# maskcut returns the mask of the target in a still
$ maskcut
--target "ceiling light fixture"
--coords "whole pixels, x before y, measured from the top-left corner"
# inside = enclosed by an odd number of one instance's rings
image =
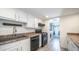
[[[48,16],[44,16],[47,18],[48,18]]]

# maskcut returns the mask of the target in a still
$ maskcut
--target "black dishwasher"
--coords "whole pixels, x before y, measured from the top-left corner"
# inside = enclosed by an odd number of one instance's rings
[[[30,39],[31,41],[31,45],[30,43],[31,47],[30,45],[31,51],[34,51],[38,49],[39,47],[39,35],[36,36],[30,38],[32,39]]]

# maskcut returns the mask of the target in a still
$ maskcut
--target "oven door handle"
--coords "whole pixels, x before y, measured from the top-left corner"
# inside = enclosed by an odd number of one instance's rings
[[[32,38],[32,40],[35,40],[39,38],[37,36],[36,38]]]

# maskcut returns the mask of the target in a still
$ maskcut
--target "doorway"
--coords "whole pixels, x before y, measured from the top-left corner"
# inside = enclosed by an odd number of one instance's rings
[[[49,24],[50,26],[50,37],[51,41],[50,44],[51,42],[50,47],[53,47],[51,48],[55,51],[60,51],[60,29],[59,31],[60,24],[59,23],[60,19],[58,18],[53,18],[55,19],[51,19]]]
[[[60,38],[60,34],[59,25],[60,27],[59,20],[60,22],[59,18],[54,18],[53,20],[52,18],[49,24],[50,24],[50,35],[51,39],[58,38],[59,39]]]

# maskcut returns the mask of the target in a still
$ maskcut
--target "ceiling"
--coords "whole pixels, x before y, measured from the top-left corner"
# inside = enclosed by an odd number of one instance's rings
[[[79,13],[79,9],[77,8],[22,8],[20,9],[31,14],[35,16],[45,20],[45,19],[49,19],[50,18],[62,16],[67,15],[78,13]],[[49,17],[44,17],[47,16]]]

